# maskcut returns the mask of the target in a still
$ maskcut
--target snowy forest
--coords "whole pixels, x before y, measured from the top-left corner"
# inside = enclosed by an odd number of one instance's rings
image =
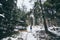
[[[60,0],[0,0],[0,40],[60,40]]]

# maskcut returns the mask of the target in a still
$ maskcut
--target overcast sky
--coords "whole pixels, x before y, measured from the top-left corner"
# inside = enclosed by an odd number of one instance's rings
[[[30,0],[24,0],[24,3],[23,0],[18,0],[17,3],[18,8],[22,8],[22,4],[26,6],[27,10],[28,11],[33,8],[34,4],[34,1],[30,2]],[[46,0],[41,0],[44,1]]]

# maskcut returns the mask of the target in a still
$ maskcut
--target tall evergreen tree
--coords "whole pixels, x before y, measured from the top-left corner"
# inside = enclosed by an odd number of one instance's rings
[[[14,29],[13,25],[14,27],[13,22],[14,21],[12,21],[14,17],[13,16],[12,17],[13,13],[12,14],[13,10],[16,10],[16,4],[17,3],[13,2],[18,0],[0,0],[1,8],[0,6],[1,10],[0,8],[0,14],[2,14],[6,17],[4,18],[1,17],[0,20],[1,18],[0,23],[0,28],[1,26],[0,32],[1,30],[0,34],[0,38],[6,37],[7,36],[11,34],[12,31],[13,33],[13,27]],[[2,30],[2,28],[3,28],[3,29]]]

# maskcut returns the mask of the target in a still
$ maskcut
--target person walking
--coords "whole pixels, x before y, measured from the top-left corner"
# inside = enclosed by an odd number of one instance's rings
[[[31,23],[30,27],[31,33],[32,31],[33,19],[31,16],[30,18]]]

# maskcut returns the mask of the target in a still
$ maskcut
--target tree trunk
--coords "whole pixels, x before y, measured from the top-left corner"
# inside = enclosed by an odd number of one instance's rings
[[[43,19],[43,23],[45,28],[46,34],[48,31],[48,30],[45,18],[43,11],[44,13],[43,8],[43,6],[41,2],[41,0],[40,0],[40,4],[42,12]]]

